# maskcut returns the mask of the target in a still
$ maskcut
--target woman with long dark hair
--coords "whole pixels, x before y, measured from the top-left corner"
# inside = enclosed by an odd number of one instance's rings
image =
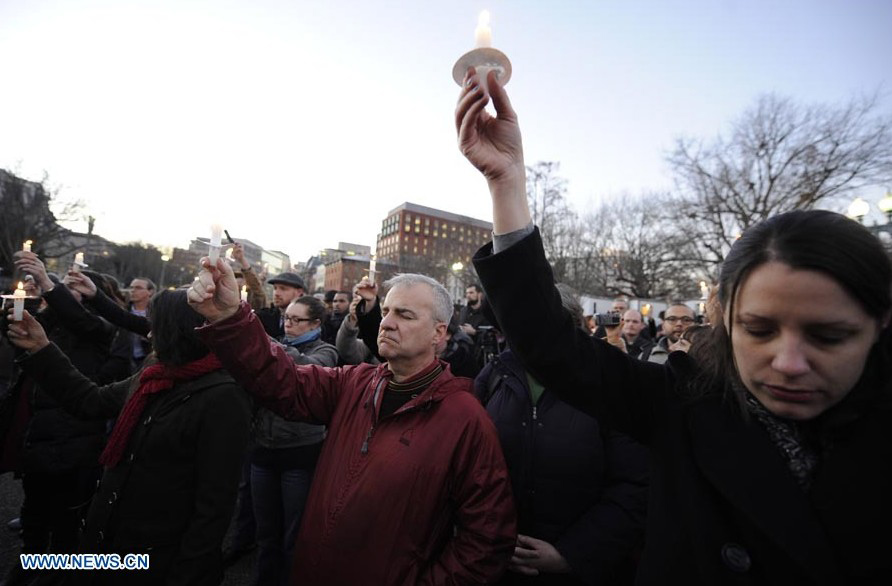
[[[892,376],[889,363],[892,267],[879,241],[857,222],[827,211],[793,211],[751,226],[732,247],[722,267],[718,293],[724,319],[714,325],[712,351],[698,361],[679,351],[671,354],[666,365],[645,364],[579,332],[562,308],[538,232],[532,225],[524,191],[524,162],[517,118],[503,89],[491,74],[486,93],[472,69],[455,110],[461,151],[488,179],[494,209],[494,243],[478,251],[474,263],[501,326],[524,367],[566,401],[650,446],[653,458],[646,542],[637,580],[639,584],[882,584],[892,577],[892,498]],[[483,110],[491,94],[497,115],[493,118]]]
[[[28,353],[17,362],[75,417],[100,420],[117,417],[117,422],[99,461],[106,467],[89,509],[79,545],[80,552],[127,554],[149,554],[149,570],[104,572],[64,572],[76,583],[115,584],[219,584],[222,578],[221,545],[234,504],[241,459],[249,435],[250,409],[248,397],[223,369],[217,359],[193,332],[204,320],[187,305],[185,291],[163,291],[152,299],[152,337],[157,361],[145,364],[140,372],[122,382],[101,387],[80,374],[54,344],[50,344],[38,322],[26,312],[21,322],[10,322],[9,337],[14,344]]]

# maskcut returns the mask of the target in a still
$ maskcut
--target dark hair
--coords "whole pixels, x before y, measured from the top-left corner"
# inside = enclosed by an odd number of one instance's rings
[[[331,303],[333,301],[334,297],[337,293],[337,290],[331,289],[333,290],[329,290],[325,291],[324,297],[324,301],[327,303]]]
[[[137,276],[130,280],[141,280],[146,282],[147,284],[147,289],[151,291],[155,291],[156,290],[156,286],[154,282],[150,279],[146,277],[141,276]]]
[[[318,320],[321,322],[325,320],[327,310],[323,302],[312,296],[303,296],[292,301],[292,304],[301,304],[306,306],[309,319]]]
[[[892,266],[879,240],[859,223],[837,213],[821,210],[797,210],[778,215],[749,228],[733,245],[722,266],[719,281],[718,298],[723,311],[730,313],[729,325],[733,328],[733,313],[737,295],[742,284],[754,269],[768,262],[777,261],[796,269],[820,272],[837,282],[862,308],[868,315],[879,320],[886,316],[892,306]],[[704,354],[701,361],[702,375],[695,384],[697,392],[710,392],[722,386],[726,392],[742,386],[734,362],[730,333],[722,322],[714,324],[710,345],[714,351]],[[888,332],[883,332],[881,352],[885,349]]]
[[[560,294],[563,307],[571,316],[575,325],[579,328],[585,330],[586,326],[583,314],[583,309],[579,301],[576,291],[568,285],[563,283],[558,283],[554,286]]]
[[[102,273],[102,277],[107,281],[107,290],[104,292],[109,295],[123,307],[127,307],[127,302],[126,298],[121,290],[119,281],[113,276],[106,273]]]
[[[467,285],[466,288],[474,288],[477,293],[483,292],[482,286],[477,282],[474,282]]]
[[[152,324],[152,341],[155,352],[160,362],[169,366],[179,366],[196,360],[208,354],[209,350],[195,333],[195,329],[205,323],[205,319],[188,305],[186,290],[164,290],[153,296],[149,306]]]

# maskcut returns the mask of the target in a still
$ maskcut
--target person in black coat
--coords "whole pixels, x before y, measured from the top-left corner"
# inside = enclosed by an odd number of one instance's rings
[[[75,583],[144,585],[217,585],[222,579],[221,545],[233,509],[243,453],[248,441],[251,411],[250,400],[193,332],[204,320],[187,305],[185,291],[163,291],[152,299],[152,334],[157,362],[143,365],[143,369],[128,380],[101,387],[80,374],[53,343],[49,342],[38,322],[26,312],[21,322],[10,322],[9,339],[28,354],[17,363],[72,414],[85,421],[119,417],[100,460],[106,468],[89,509],[79,543],[79,551],[85,553],[150,554],[150,569],[142,571],[86,572],[66,571],[63,577]]]
[[[751,227],[734,243],[722,266],[718,297],[724,317],[713,329],[712,350],[696,363],[683,352],[673,352],[665,365],[645,364],[579,332],[561,306],[538,231],[532,226],[524,192],[524,164],[517,118],[494,75],[489,76],[489,93],[483,92],[472,69],[455,110],[461,151],[487,177],[493,201],[495,242],[477,252],[474,263],[501,327],[525,369],[567,402],[650,446],[653,460],[645,547],[636,580],[640,584],[827,584],[887,584],[892,573],[892,498],[892,402],[889,317],[892,310],[892,267],[879,241],[857,222],[827,211],[791,211]],[[492,117],[483,109],[491,93],[498,116]],[[540,319],[525,318],[533,307]]]
[[[605,428],[594,418],[570,406],[529,376],[511,351],[507,349],[487,365],[475,380],[475,393],[495,423],[511,476],[513,493],[517,509],[519,538],[516,553],[500,585],[612,585],[631,584],[634,577],[634,558],[643,541],[649,459],[646,449],[625,435]],[[561,289],[564,307],[573,313],[580,328],[584,328],[581,308],[572,291],[567,287]]]
[[[22,553],[67,553],[75,551],[80,523],[100,473],[98,457],[105,444],[106,423],[100,420],[84,421],[71,416],[52,395],[42,388],[35,378],[24,372],[18,376],[11,399],[20,402],[26,397],[30,410],[21,444],[21,455],[17,469],[21,470],[24,495],[22,510]],[[68,278],[59,284],[50,279],[37,254],[25,251],[17,253],[16,267],[34,277],[48,306],[35,315],[54,343],[85,376],[100,384],[127,377],[128,359],[112,353],[112,345],[117,333],[116,328],[81,305],[79,295],[68,288]],[[4,443],[20,441],[16,433],[3,431]],[[8,576],[11,581],[18,572],[14,568]],[[102,276],[92,274],[90,278],[102,282]],[[17,412],[13,419],[19,420],[21,415]]]

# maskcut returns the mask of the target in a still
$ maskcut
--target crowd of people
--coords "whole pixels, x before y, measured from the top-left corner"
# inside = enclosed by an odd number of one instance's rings
[[[24,496],[18,527],[24,553],[148,553],[152,563],[146,571],[39,571],[10,567],[3,584],[220,584],[227,564],[255,549],[257,585],[550,584],[886,584],[892,577],[887,526],[892,520],[889,426],[892,421],[889,320],[892,313],[892,266],[880,242],[856,222],[830,212],[802,211],[782,214],[749,228],[727,254],[705,324],[685,303],[670,303],[656,325],[617,298],[616,321],[590,324],[573,289],[555,281],[527,207],[520,129],[507,95],[491,73],[487,85],[470,69],[454,114],[461,151],[489,182],[495,236],[473,258],[480,282],[469,285],[464,306],[455,305],[444,285],[422,274],[401,274],[380,285],[365,278],[350,290],[311,295],[299,275],[288,271],[262,282],[236,244],[231,261],[203,259],[192,284],[160,292],[148,277],[132,278],[125,298],[115,278],[79,269],[53,276],[34,252],[18,252],[16,263],[33,297],[19,321],[10,309],[3,317],[0,470],[21,479]]]

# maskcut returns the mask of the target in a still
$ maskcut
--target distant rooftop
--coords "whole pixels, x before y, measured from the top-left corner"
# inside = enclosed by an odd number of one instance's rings
[[[482,220],[420,205],[409,202],[404,203],[389,211],[388,217],[402,210],[409,212],[420,213],[455,222],[468,224],[492,231],[492,223]]]

